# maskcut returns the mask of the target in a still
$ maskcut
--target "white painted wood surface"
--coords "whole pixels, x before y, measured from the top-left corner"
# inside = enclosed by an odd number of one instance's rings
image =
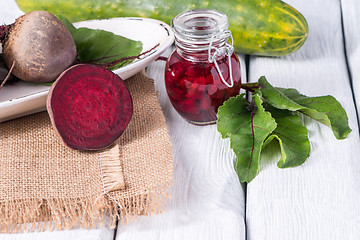
[[[290,239],[360,239],[360,145],[358,123],[351,87],[352,82],[354,95],[360,111],[360,6],[359,0],[285,0],[291,5],[300,11],[308,21],[310,31],[308,40],[300,50],[289,56],[280,58],[250,57],[248,81],[255,82],[261,75],[265,75],[273,86],[295,88],[305,95],[314,96],[331,94],[336,97],[347,111],[352,132],[346,140],[336,140],[329,128],[305,118],[304,122],[308,128],[312,151],[309,159],[300,167],[282,170],[276,167],[276,158],[271,154],[264,154],[260,174],[245,188],[239,183],[232,165],[234,155],[229,149],[228,142],[221,139],[214,126],[199,127],[186,123],[173,109],[166,95],[163,79],[164,62],[158,61],[150,65],[146,72],[149,77],[154,79],[156,89],[159,93],[159,100],[165,115],[174,148],[174,185],[171,190],[173,198],[169,200],[166,210],[162,214],[149,217],[139,217],[137,221],[118,227],[116,239],[246,239],[254,240],[271,239],[285,240]],[[0,233],[0,239],[113,239],[114,232],[106,227],[89,230],[77,229],[66,231],[10,235]],[[13,0],[0,0],[0,23],[8,22],[19,14]],[[344,53],[344,40],[342,32],[341,9],[343,14],[347,59]],[[241,55],[243,75],[243,81],[246,81],[244,59]],[[347,61],[351,75],[348,74]],[[170,49],[163,55],[169,55]]]
[[[309,96],[314,96],[331,94],[337,98],[347,111],[349,118],[349,124],[353,131],[346,140],[336,140],[330,129],[307,118],[303,119],[309,130],[309,135],[311,143],[311,156],[302,166],[284,170],[278,169],[275,164],[276,159],[264,155],[265,161],[273,163],[264,165],[259,175],[247,187],[247,210],[246,217],[248,240],[269,239],[360,239],[360,147],[358,126],[345,59],[341,21],[340,1],[336,0],[319,1],[297,0],[289,0],[288,3],[303,13],[308,22],[310,31],[308,39],[302,49],[290,56],[282,58],[272,58],[252,57],[250,61],[249,81],[256,81],[260,75],[265,75],[272,84],[279,87],[292,87]],[[351,29],[351,34],[359,34],[355,29]],[[360,8],[355,11],[360,14]]]
[[[206,126],[196,126],[188,123],[179,116],[171,105],[166,93],[164,79],[164,72],[165,62],[157,61],[147,68],[147,76],[155,80],[155,90],[159,92],[159,100],[164,112],[174,149],[174,185],[170,192],[173,198],[169,200],[166,211],[159,215],[150,217],[139,217],[138,221],[125,226],[119,226],[117,232],[117,240],[134,239],[138,240],[145,239],[160,240],[175,239],[179,240],[235,239],[240,240],[245,239],[245,226],[244,217],[245,209],[244,192],[233,167],[234,154],[229,147],[229,142],[222,139],[216,129],[216,125]],[[243,80],[246,81],[245,67],[242,72]],[[244,57],[240,56],[241,63],[244,67]],[[163,55],[168,56],[171,51],[170,49]]]
[[[103,227],[100,227],[92,229],[76,229],[60,231],[33,232],[33,233],[9,234],[0,234],[0,239],[3,240],[113,240],[114,234],[114,230],[109,228]]]
[[[354,94],[357,105],[357,109],[359,121],[360,121],[360,15],[360,0],[341,0],[341,4],[343,16],[344,30],[345,43],[348,63],[351,76],[352,83],[353,89]]]

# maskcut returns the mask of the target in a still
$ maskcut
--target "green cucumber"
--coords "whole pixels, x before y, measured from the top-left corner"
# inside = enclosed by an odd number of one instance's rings
[[[212,9],[220,11],[226,14],[229,20],[229,28],[233,34],[235,50],[239,53],[254,55],[271,56],[283,56],[294,52],[302,46],[307,38],[308,34],[308,26],[306,20],[301,13],[289,5],[279,0],[180,0],[175,0],[171,1],[167,0],[16,0],[19,7],[25,12],[36,10],[45,10],[57,15],[63,15],[72,22],[93,19],[97,19],[119,17],[141,17],[157,19],[169,24],[172,18],[184,11],[200,8]]]

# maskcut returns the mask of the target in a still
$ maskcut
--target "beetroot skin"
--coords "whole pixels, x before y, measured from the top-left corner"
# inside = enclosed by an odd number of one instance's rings
[[[2,43],[3,59],[9,69],[15,61],[14,68],[12,74],[22,80],[32,82],[50,82],[55,80],[60,74],[63,71],[73,64],[76,59],[77,54],[76,50],[76,46],[70,33],[66,27],[57,17],[50,13],[45,11],[35,11],[24,14],[20,17],[11,25],[5,25],[0,27],[0,39]]]
[[[133,113],[133,105],[131,96],[123,81],[119,76],[108,70],[98,66],[87,64],[79,64],[69,68],[60,75],[50,89],[47,101],[47,109],[52,123],[58,134],[66,145],[72,149],[83,150],[97,150],[106,148],[119,138],[129,123]]]

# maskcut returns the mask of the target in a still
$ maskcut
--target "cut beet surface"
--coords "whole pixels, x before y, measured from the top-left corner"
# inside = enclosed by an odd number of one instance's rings
[[[129,123],[133,113],[133,105],[131,96],[122,79],[111,71],[101,67],[88,64],[80,64],[72,67],[62,73],[54,83],[50,89],[47,101],[47,109],[52,123],[58,134],[66,145],[71,148],[79,150],[97,150],[106,148],[119,138]]]

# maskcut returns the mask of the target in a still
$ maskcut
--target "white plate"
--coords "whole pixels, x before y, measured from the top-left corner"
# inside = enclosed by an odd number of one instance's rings
[[[134,40],[141,41],[143,45],[143,52],[148,51],[158,44],[160,45],[142,57],[127,65],[113,71],[125,80],[130,77],[139,72],[161,55],[174,41],[174,36],[170,26],[158,20],[143,18],[111,18],[113,19],[94,20],[79,22],[74,24],[76,28],[85,27],[95,29],[102,29],[128,38]],[[5,85],[0,92],[0,122],[31,114],[46,110],[46,100],[48,93],[50,87],[37,84],[20,81],[13,84]]]

